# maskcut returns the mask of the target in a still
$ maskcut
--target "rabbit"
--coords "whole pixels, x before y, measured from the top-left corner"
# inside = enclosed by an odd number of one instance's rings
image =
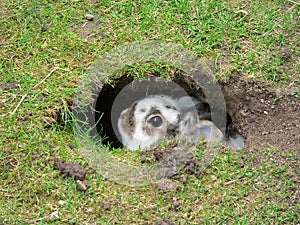
[[[122,111],[118,119],[118,128],[121,138],[122,144],[130,150],[134,151],[150,147],[159,143],[163,140],[175,137],[182,136],[190,138],[199,138],[203,137],[207,139],[208,143],[221,143],[226,139],[220,129],[215,126],[213,122],[203,119],[203,114],[210,113],[206,110],[201,112],[201,116],[197,108],[202,103],[193,98],[186,96],[176,99],[166,95],[150,95],[133,103],[130,107]]]

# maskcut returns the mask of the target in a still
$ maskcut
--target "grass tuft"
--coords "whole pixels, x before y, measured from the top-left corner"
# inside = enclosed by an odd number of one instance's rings
[[[277,0],[273,1],[187,1],[183,0],[159,1],[124,1],[96,0],[61,1],[28,0],[20,1],[5,0],[0,3],[0,47],[0,107],[0,224],[152,224],[163,219],[171,219],[176,224],[297,224],[299,216],[299,181],[294,177],[299,177],[299,172],[289,166],[292,161],[297,168],[297,152],[280,153],[279,149],[250,149],[237,153],[224,150],[200,178],[191,176],[184,182],[180,182],[178,190],[170,192],[159,192],[155,186],[133,188],[116,184],[95,173],[88,174],[86,179],[89,183],[88,192],[77,191],[76,181],[70,178],[62,178],[53,168],[53,159],[58,157],[66,161],[74,161],[87,166],[69,126],[70,114],[69,106],[81,78],[85,71],[97,58],[118,45],[135,41],[152,40],[161,40],[183,45],[201,57],[206,58],[219,79],[225,80],[238,73],[245,78],[253,78],[276,87],[288,87],[292,84],[299,84],[300,77],[299,24],[300,6],[292,1]],[[144,64],[130,69],[135,76],[142,76],[159,68]],[[127,161],[137,161],[137,156],[116,148],[111,154]],[[91,22],[83,18],[86,13],[94,14],[95,18]],[[295,90],[294,95],[299,97],[299,91]]]

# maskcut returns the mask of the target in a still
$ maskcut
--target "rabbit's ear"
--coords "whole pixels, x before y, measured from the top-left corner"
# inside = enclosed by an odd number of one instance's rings
[[[135,121],[134,114],[137,103],[135,101],[131,107],[126,109],[121,112],[119,117],[118,120],[118,129],[121,136],[122,142],[123,142],[125,138],[132,137],[136,126]]]
[[[127,109],[122,112],[120,116],[120,119],[124,119],[127,123],[131,131],[132,130],[133,130],[135,126],[135,113],[137,102],[135,102],[130,106],[131,107]]]
[[[192,97],[188,96],[184,96],[180,98],[177,101],[176,105],[178,110],[182,112],[188,111],[195,110],[195,106],[200,102],[198,100]]]
[[[123,110],[120,115],[119,118],[119,119],[124,120],[125,120],[128,113],[129,108],[128,108],[124,110]]]
[[[204,120],[202,120],[198,122],[193,130],[192,129],[191,135],[199,137],[205,137],[208,142],[209,143],[213,144],[217,143],[221,143],[223,141],[224,137],[222,132],[210,121]]]

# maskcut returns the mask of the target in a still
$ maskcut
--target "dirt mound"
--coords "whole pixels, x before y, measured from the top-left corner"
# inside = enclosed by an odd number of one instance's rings
[[[298,93],[295,91],[297,87],[293,87],[289,89],[275,89],[252,80],[242,80],[236,77],[228,82],[221,84],[225,99],[228,112],[232,118],[234,126],[238,129],[245,139],[245,150],[243,150],[245,157],[250,154],[259,157],[263,157],[258,149],[269,147],[277,149],[282,152],[294,151],[297,159],[299,159],[300,137],[299,127],[300,125],[300,105]],[[164,169],[162,172],[166,178],[177,179],[183,174],[187,175],[192,174],[196,176],[201,176],[204,164],[197,159],[193,154],[188,153],[184,155],[182,152],[186,153],[186,149],[197,148],[203,147],[203,143],[193,143],[187,145],[180,141],[176,141],[162,148],[158,147],[141,153],[142,162],[157,162],[161,165],[169,165],[159,169]],[[293,169],[297,165],[296,160],[292,160],[284,158]],[[282,157],[278,153],[273,153],[272,157],[278,158],[278,163]]]
[[[273,147],[282,150],[299,150],[300,144],[300,104],[298,92],[294,91],[299,87],[292,87],[284,89],[275,89],[264,85],[253,80],[243,80],[236,77],[227,82],[221,84],[225,99],[228,112],[231,116],[234,124],[245,138],[246,148],[267,147]]]
[[[86,169],[81,165],[77,163],[72,162],[66,163],[62,161],[58,158],[56,157],[54,160],[54,169],[59,170],[62,177],[70,177],[76,180],[81,180],[82,182],[85,178],[86,173]]]

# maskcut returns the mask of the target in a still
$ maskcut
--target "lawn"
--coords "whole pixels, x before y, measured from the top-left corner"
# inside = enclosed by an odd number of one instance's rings
[[[136,41],[157,40],[179,44],[206,60],[220,82],[228,82],[236,73],[245,80],[251,80],[275,89],[290,89],[299,106],[300,56],[300,3],[296,1],[245,1],[241,0],[225,1],[187,1],[183,0],[161,1],[134,1],[82,0],[64,1],[27,0],[21,1],[4,0],[0,4],[0,57],[0,224],[299,224],[300,203],[299,162],[299,145],[294,149],[251,145],[242,151],[234,152],[224,148],[200,176],[188,175],[176,181],[176,189],[165,191],[154,185],[132,187],[116,183],[93,171],[82,155],[71,126],[69,114],[74,95],[88,67],[103,55],[118,46]],[[87,190],[79,190],[77,181],[71,177],[62,177],[54,165],[55,157],[67,162],[77,162],[88,170],[85,179]],[[109,153],[123,160],[136,161],[136,155],[115,148]],[[128,72],[137,76],[150,68],[142,64]],[[93,20],[87,19],[86,14],[94,15]],[[299,137],[295,136],[295,144]]]

